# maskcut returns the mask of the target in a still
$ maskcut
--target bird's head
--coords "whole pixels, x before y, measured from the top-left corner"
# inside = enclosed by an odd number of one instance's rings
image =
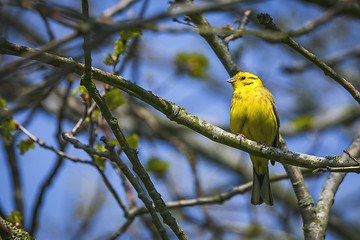
[[[235,90],[239,88],[242,88],[247,86],[252,87],[263,87],[263,85],[260,79],[255,75],[251,73],[245,72],[240,72],[231,78],[226,81],[230,83],[231,83],[234,89]]]

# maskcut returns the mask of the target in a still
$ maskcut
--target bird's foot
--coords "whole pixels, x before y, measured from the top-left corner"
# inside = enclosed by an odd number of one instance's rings
[[[237,136],[240,136],[240,144],[241,144],[243,139],[246,139],[245,135],[242,133],[236,133]]]
[[[262,151],[263,147],[267,146],[266,145],[266,144],[259,142],[257,143],[261,144],[260,151]]]

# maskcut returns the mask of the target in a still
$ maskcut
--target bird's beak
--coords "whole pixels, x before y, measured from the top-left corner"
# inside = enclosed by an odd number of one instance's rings
[[[232,83],[236,81],[236,79],[235,78],[231,78],[227,80],[228,83]]]

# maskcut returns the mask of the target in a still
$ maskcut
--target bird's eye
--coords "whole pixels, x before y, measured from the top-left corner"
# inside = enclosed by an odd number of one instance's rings
[[[244,76],[240,78],[243,80],[245,80],[247,78]]]

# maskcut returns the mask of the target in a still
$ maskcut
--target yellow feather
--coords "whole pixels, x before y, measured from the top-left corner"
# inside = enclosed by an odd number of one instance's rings
[[[245,72],[240,72],[228,80],[232,85],[234,90],[231,103],[230,120],[230,127],[232,132],[242,134],[247,138],[270,146],[277,146],[279,141],[279,131],[280,123],[272,94],[264,87],[261,81],[256,75]],[[273,203],[269,180],[268,173],[268,160],[250,155],[253,164],[254,170],[252,197],[252,204],[260,204],[264,202],[272,206]]]

